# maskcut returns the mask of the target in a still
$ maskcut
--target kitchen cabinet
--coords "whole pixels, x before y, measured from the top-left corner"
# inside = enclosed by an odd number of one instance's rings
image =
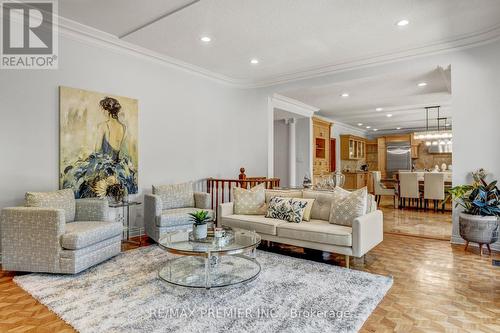
[[[328,122],[321,119],[315,118],[313,117],[313,161],[313,177],[322,175],[330,173],[330,141],[331,123]]]
[[[378,169],[381,173],[381,177],[384,178],[386,177],[386,141],[385,137],[378,137],[377,140],[378,161]]]
[[[366,139],[359,137],[351,135],[340,135],[341,145],[340,143],[341,149],[341,160],[358,160],[366,158]]]

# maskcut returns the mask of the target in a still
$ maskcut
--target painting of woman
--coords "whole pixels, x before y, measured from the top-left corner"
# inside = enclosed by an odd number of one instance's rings
[[[73,188],[76,198],[103,196],[109,195],[110,189],[119,185],[126,193],[131,194],[137,193],[138,188],[137,179],[137,101],[125,98],[111,97],[76,89],[61,87],[61,188]],[[126,108],[121,105],[125,102]]]

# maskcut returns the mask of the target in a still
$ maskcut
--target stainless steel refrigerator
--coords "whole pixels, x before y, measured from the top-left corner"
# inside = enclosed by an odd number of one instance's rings
[[[386,159],[386,165],[387,175],[389,178],[393,176],[396,171],[402,170],[406,170],[411,171],[412,169],[411,150],[411,146],[410,142],[392,142],[387,144]]]

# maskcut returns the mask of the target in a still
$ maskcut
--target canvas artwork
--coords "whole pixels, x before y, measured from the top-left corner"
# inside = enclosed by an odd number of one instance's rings
[[[126,194],[136,194],[138,189],[138,100],[67,87],[60,87],[60,188],[73,188],[76,198],[109,196],[112,189],[118,187],[124,190]]]

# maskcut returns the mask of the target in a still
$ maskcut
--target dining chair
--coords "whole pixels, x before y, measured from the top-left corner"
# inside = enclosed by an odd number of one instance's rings
[[[408,199],[408,204],[410,207],[413,202],[416,206],[416,208],[419,208],[420,200],[421,196],[420,195],[418,179],[417,173],[413,172],[400,172],[399,175],[399,192],[400,204],[402,207],[406,207],[406,199]]]
[[[379,171],[372,171],[373,186],[375,198],[377,201],[378,205],[380,205],[381,196],[392,196],[393,198],[394,208],[396,208],[396,196],[395,189],[392,189],[386,188],[384,184],[382,184],[381,179],[381,172]]]
[[[445,177],[444,173],[430,172],[424,174],[424,208],[428,209],[429,200],[433,200],[434,204],[434,210],[437,210],[439,205],[439,201],[442,202],[441,206],[441,210],[444,212],[445,205],[443,201],[445,198],[445,188],[444,183]]]

